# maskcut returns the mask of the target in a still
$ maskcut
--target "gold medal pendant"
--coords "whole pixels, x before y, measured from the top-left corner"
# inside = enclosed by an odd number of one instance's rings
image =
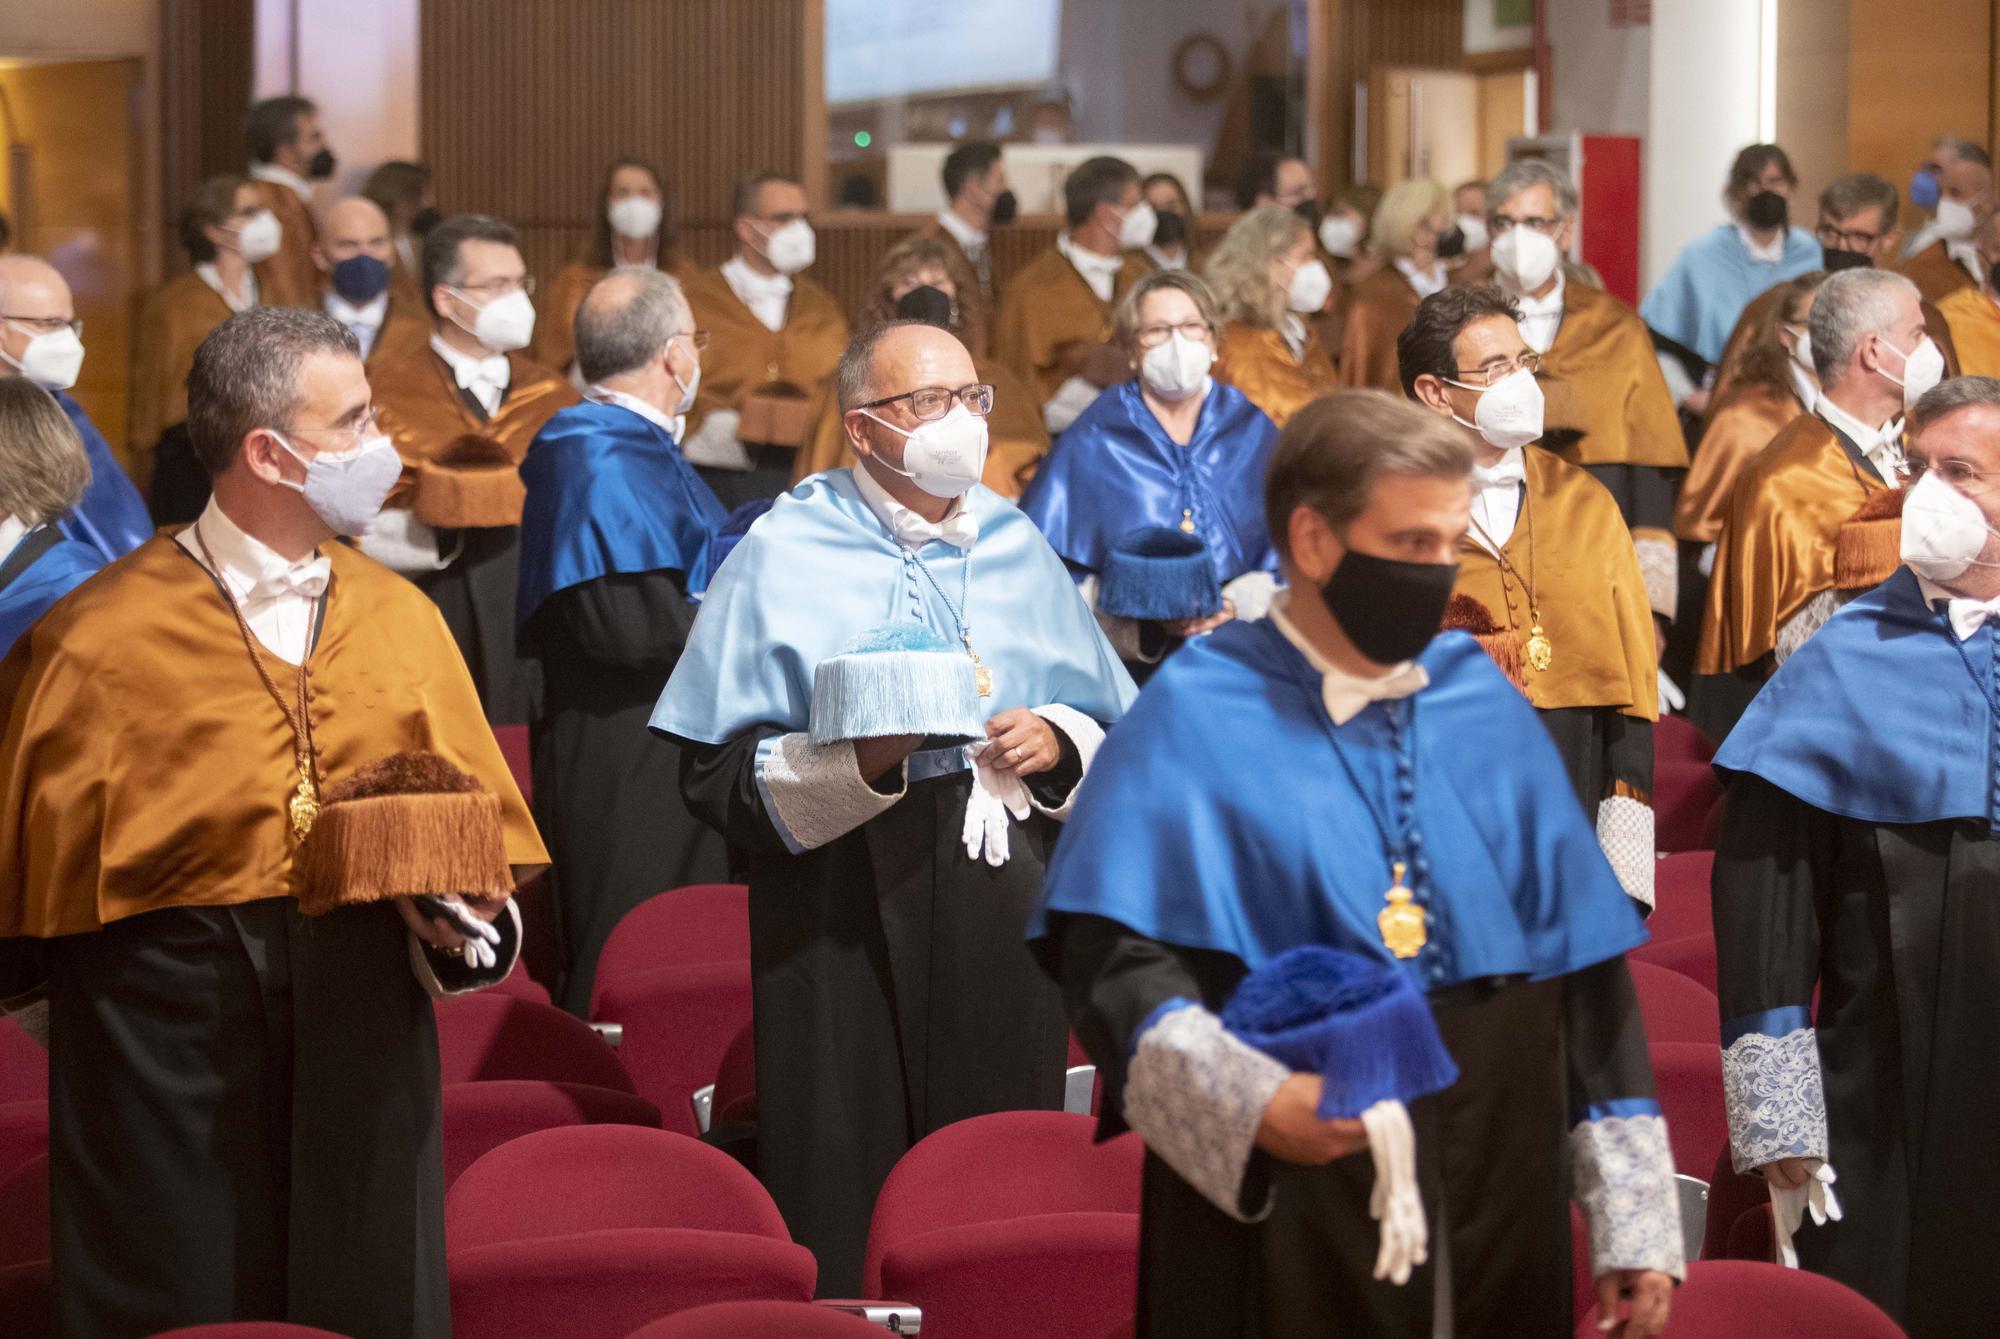
[[[317,790],[312,780],[308,760],[302,753],[298,758],[299,778],[297,790],[289,802],[289,815],[293,831],[298,839],[303,840],[313,827],[319,812]]]
[[[975,667],[975,682],[978,694],[982,698],[988,698],[992,696],[994,678],[992,670],[983,664],[979,655],[972,647],[968,635],[964,640],[969,655]]]
[[[1538,672],[1546,672],[1553,662],[1553,648],[1540,623],[1536,622],[1532,627],[1524,648],[1525,659],[1531,668]]]
[[[1193,533],[1196,527],[1192,517],[1191,509],[1184,509],[1183,517],[1179,524],[1179,528],[1186,533]]]
[[[1378,924],[1384,944],[1397,959],[1415,958],[1428,941],[1424,909],[1415,904],[1413,892],[1404,883],[1406,864],[1396,861],[1393,866],[1393,884],[1384,896],[1387,904],[1378,914]]]

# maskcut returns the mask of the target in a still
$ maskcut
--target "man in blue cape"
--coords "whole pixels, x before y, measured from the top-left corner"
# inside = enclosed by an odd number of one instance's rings
[[[1992,1192],[2000,1174],[1990,1115],[2000,1103],[2000,1066],[1989,1035],[2000,1006],[2000,769],[2000,715],[1994,704],[2000,645],[1993,622],[2000,604],[2000,380],[1970,376],[1943,382],[1913,407],[1910,464],[1918,472],[1903,505],[1900,571],[1834,615],[1788,659],[1750,705],[1714,761],[1729,787],[1713,883],[1728,1114],[1734,1164],[1769,1180],[1783,1226],[1796,1225],[1796,1261],[1860,1290],[1924,1339],[1991,1333],[1992,1315],[1981,1284],[1990,1265]]]
[[[699,336],[678,281],[654,269],[617,270],[589,292],[574,318],[576,361],[589,386],[589,402],[558,411],[535,437],[520,471],[527,490],[521,524],[517,607],[521,654],[540,663],[540,700],[531,720],[534,803],[555,860],[555,890],[568,968],[562,1001],[576,1013],[589,1012],[598,952],[617,921],[641,901],[671,888],[725,880],[729,871],[725,843],[678,802],[679,750],[646,729],[653,705],[683,650],[707,576],[710,536],[722,517],[722,507],[679,452],[682,417],[699,379]]]
[[[138,491],[81,405],[67,393],[79,377],[85,353],[70,289],[60,273],[40,258],[21,255],[0,257],[0,378],[22,377],[53,395],[77,431],[89,462],[89,485],[58,526],[65,537],[94,547],[105,561],[117,559],[152,536],[154,526]]]
[[[758,1170],[797,1238],[818,1256],[822,1293],[854,1295],[875,1195],[888,1171],[917,1138],[954,1121],[997,1110],[1060,1107],[1066,1048],[1062,1003],[1021,942],[1050,846],[1109,723],[1121,718],[1135,691],[1058,558],[1022,513],[979,484],[992,388],[977,383],[971,355],[945,330],[895,321],[856,337],[836,370],[844,426],[860,464],[808,478],[758,519],[712,579],[692,635],[651,723],[683,749],[682,791],[690,807],[748,856],[759,1109]],[[983,740],[853,731],[816,744],[828,724],[814,704],[817,671],[860,636],[885,626],[906,639],[938,640],[976,660]],[[888,704],[840,703],[853,716]]]
[[[1102,1133],[1132,1128],[1144,1138],[1139,1336],[1566,1335],[1572,1327],[1566,1169],[1588,1217],[1599,1301],[1630,1337],[1657,1334],[1683,1257],[1669,1150],[1624,952],[1645,940],[1637,910],[1604,859],[1534,711],[1469,636],[1437,632],[1456,575],[1455,548],[1468,525],[1471,443],[1447,422],[1372,390],[1329,396],[1295,415],[1280,435],[1267,487],[1267,512],[1288,581],[1263,622],[1231,624],[1173,657],[1106,743],[1052,865],[1030,942],[1063,988],[1075,1030],[1106,1080]],[[1374,1177],[1360,1121],[1319,1119],[1322,1076],[1295,1072],[1224,1030],[1219,1016],[1246,974],[1305,944],[1345,950],[1399,966],[1422,988],[1461,1077],[1447,1090],[1409,1104],[1431,1256],[1402,1287],[1375,1277]]]
[[[63,536],[59,523],[85,492],[92,473],[77,435],[52,398],[30,382],[20,378],[0,381],[0,655],[4,655],[48,609],[101,567],[105,561],[93,546]]]

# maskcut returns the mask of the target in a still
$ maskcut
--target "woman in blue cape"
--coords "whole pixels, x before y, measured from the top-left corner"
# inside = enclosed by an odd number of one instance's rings
[[[1125,296],[1115,316],[1115,335],[1133,361],[1137,376],[1108,389],[1063,433],[1024,493],[1020,505],[1069,568],[1127,666],[1142,675],[1184,640],[1235,618],[1260,618],[1275,587],[1276,556],[1266,530],[1260,490],[1277,429],[1242,393],[1210,376],[1220,324],[1213,299],[1203,281],[1183,271],[1160,271],[1146,277]],[[1100,596],[1107,555],[1119,539],[1145,527],[1174,527],[1201,540],[1223,601],[1220,613],[1138,620],[1105,608]]]
[[[540,699],[531,724],[534,807],[555,859],[554,886],[568,968],[562,1002],[578,1014],[590,1009],[598,953],[617,920],[641,901],[672,888],[725,880],[729,865],[722,839],[677,802],[678,749],[645,729],[654,702],[682,653],[708,573],[711,536],[723,509],[679,452],[677,416],[699,376],[698,336],[676,281],[657,270],[616,270],[582,298],[574,324],[576,365],[590,382],[590,402],[559,411],[539,431],[520,469],[527,491],[521,523],[517,610],[520,652],[540,665]],[[648,352],[633,366],[632,349]]]
[[[1136,1130],[1147,1145],[1141,1205],[1140,1339],[1255,1339],[1348,1333],[1428,1339],[1446,1305],[1453,1334],[1559,1335],[1571,1332],[1569,1188],[1590,1219],[1592,1270],[1607,1317],[1631,1305],[1626,1335],[1657,1335],[1682,1257],[1672,1164],[1624,952],[1645,941],[1638,913],[1603,857],[1536,714],[1469,636],[1437,632],[1455,578],[1454,548],[1467,523],[1471,446],[1451,425],[1375,391],[1347,391],[1312,404],[1286,425],[1267,485],[1290,581],[1262,622],[1232,624],[1173,657],[1106,741],[1053,862],[1029,943],[1062,986],[1074,1029],[1105,1080],[1101,1133]],[[1361,1121],[1320,1119],[1324,1075],[1293,1070],[1229,1029],[1223,1017],[1242,980],[1302,945],[1346,950],[1401,969],[1422,990],[1460,1077],[1446,1090],[1408,1103],[1431,1259],[1401,1286],[1378,1276],[1371,1173]]]
[[[52,396],[24,378],[0,379],[0,655],[16,645],[47,609],[104,565],[105,559],[93,546],[63,537],[58,524],[85,493],[92,474],[82,441]]]

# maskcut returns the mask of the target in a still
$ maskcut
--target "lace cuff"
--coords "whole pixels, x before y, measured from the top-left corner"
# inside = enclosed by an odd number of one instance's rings
[[[852,742],[843,741],[814,745],[803,731],[764,739],[758,746],[754,763],[756,783],[767,813],[788,851],[795,855],[826,845],[888,810],[901,800],[907,786],[908,762],[898,768],[902,782],[892,794],[880,793],[859,774]]]
[[[1284,1065],[1230,1035],[1215,1015],[1196,1004],[1173,1006],[1139,1035],[1129,1064],[1123,1100],[1125,1119],[1151,1150],[1214,1205],[1238,1221],[1256,1221],[1269,1212],[1269,1200],[1251,1207],[1241,1204],[1244,1177],[1263,1110],[1290,1073]]]
[[[1262,619],[1267,613],[1273,596],[1279,588],[1276,577],[1267,571],[1253,570],[1240,575],[1223,586],[1222,595],[1234,606],[1235,616],[1240,622]]]
[[[1752,1030],[1736,1038],[1724,1049],[1723,1068],[1726,1107],[1734,1169],[1741,1174],[1784,1157],[1828,1159],[1827,1116],[1815,1030],[1801,1026],[1776,1037]]]
[[[1026,788],[1029,802],[1035,810],[1057,821],[1066,820],[1105,734],[1103,727],[1082,712],[1062,704],[1050,704],[1031,709],[1072,743],[1079,756],[1081,774],[1059,807],[1048,807],[1036,799],[1032,788]]]
[[[1633,530],[1633,538],[1639,561],[1642,579],[1652,611],[1669,622],[1676,616],[1678,601],[1678,551],[1676,542],[1670,533],[1654,529]]]
[[[1610,795],[1600,802],[1596,818],[1596,833],[1601,849],[1628,895],[1650,911],[1655,903],[1654,879],[1657,860],[1654,812],[1650,805],[1628,795]]]
[[[1620,1269],[1659,1270],[1679,1279],[1685,1278],[1685,1259],[1673,1166],[1664,1119],[1655,1112],[1602,1116],[1579,1123],[1570,1133],[1576,1198],[1590,1223],[1592,1278]]]
[[[1837,591],[1825,590],[1812,597],[1799,612],[1780,626],[1776,635],[1774,656],[1777,663],[1781,664],[1797,651],[1841,606],[1842,602]]]

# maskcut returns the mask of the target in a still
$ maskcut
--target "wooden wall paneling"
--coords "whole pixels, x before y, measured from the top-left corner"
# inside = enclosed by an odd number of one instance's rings
[[[246,170],[247,160],[241,123],[250,101],[254,55],[253,0],[159,0],[160,219],[171,240],[162,250],[162,267],[170,273],[186,269],[187,259],[173,234],[181,211],[205,177]]]
[[[1453,70],[1465,69],[1463,0],[1310,0],[1315,7],[1308,21],[1309,76],[1316,59],[1325,61],[1324,88],[1312,110],[1321,129],[1319,159],[1323,189],[1328,193],[1351,181],[1356,129],[1353,112],[1356,87],[1369,79],[1371,69],[1388,65]],[[1365,134],[1374,139],[1380,122],[1372,102]]]
[[[1991,50],[1994,7],[1991,0],[1928,0],[1919,21],[1906,0],[1851,0],[1848,19],[1847,143],[1846,170],[1875,172],[1905,189],[1912,169],[1925,158],[1930,143],[1937,135],[1957,135],[1983,142],[1993,120]],[[1916,211],[1905,209],[1904,221],[1907,227],[1921,221]]]

